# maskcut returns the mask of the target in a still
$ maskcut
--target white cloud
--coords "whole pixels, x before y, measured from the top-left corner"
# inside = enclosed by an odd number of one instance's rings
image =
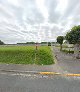
[[[45,19],[44,23],[45,22],[49,21],[48,20],[48,11],[46,6],[45,5],[45,1],[47,0],[36,0],[37,6],[39,8]]]
[[[65,11],[68,6],[68,0],[58,0],[58,4],[55,10],[56,11],[62,13],[60,14],[64,14]]]
[[[18,6],[20,5],[19,2],[21,0],[8,0],[9,3],[13,5]]]
[[[80,0],[0,0],[0,39],[7,43],[28,42],[26,41],[40,41],[38,42],[45,41],[55,41],[57,36],[60,35],[65,35],[65,34],[71,27],[75,25],[79,25],[80,23]]]

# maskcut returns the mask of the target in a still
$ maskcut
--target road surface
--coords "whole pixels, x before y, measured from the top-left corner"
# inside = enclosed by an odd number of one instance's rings
[[[54,76],[52,75],[53,76],[48,75],[50,76],[44,75],[45,76],[33,74],[26,74],[16,73],[12,73],[0,72],[0,92],[80,92],[80,77],[71,77],[59,76],[55,75]]]
[[[54,65],[59,65],[57,66],[61,67],[62,70],[67,72],[70,73],[79,73],[80,75],[80,59],[75,59],[73,54],[67,54],[60,51],[59,48],[55,47],[51,48],[53,49],[53,53],[55,54],[57,60],[57,64]]]

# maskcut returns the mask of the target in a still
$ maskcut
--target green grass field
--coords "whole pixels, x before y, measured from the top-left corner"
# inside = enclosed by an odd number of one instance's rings
[[[0,46],[0,63],[6,63],[10,64],[8,63],[17,64],[34,64],[43,65],[41,64],[46,65],[54,64],[54,62],[52,54],[50,47],[46,46],[42,46],[38,47],[38,49],[36,52],[35,47],[36,46]]]

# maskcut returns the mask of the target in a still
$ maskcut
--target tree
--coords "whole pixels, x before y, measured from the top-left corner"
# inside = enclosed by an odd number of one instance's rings
[[[62,46],[64,38],[63,36],[58,36],[57,39],[57,41],[60,45],[60,50],[62,50]]]
[[[4,41],[3,43],[0,39],[0,45],[4,45]]]
[[[71,44],[74,44],[74,53],[76,58],[80,58],[80,25],[76,26],[75,26],[69,31],[71,32],[67,32],[66,36],[66,40]]]
[[[48,46],[51,46],[51,42],[48,42]]]

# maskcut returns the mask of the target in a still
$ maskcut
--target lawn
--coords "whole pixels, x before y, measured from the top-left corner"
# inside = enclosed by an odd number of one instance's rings
[[[0,63],[5,63],[10,64],[8,63],[17,64],[34,64],[43,65],[41,64],[46,65],[54,64],[54,61],[51,50],[49,46],[39,46],[37,51],[35,50],[35,46],[0,46]]]

